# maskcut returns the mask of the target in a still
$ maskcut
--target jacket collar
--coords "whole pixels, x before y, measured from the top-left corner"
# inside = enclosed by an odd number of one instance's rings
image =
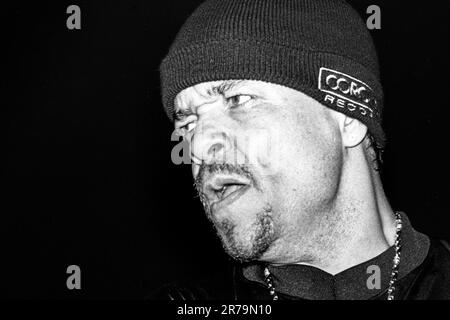
[[[304,265],[289,265],[273,267],[269,267],[276,292],[296,298],[319,300],[324,299],[328,300],[341,299],[360,300],[369,299],[378,295],[387,290],[392,269],[395,252],[395,247],[391,246],[381,254],[369,260],[345,270],[335,275],[330,274],[318,268]],[[402,240],[401,259],[399,269],[398,280],[404,277],[421,264],[427,256],[430,244],[429,238],[425,235],[414,230],[406,214],[401,213],[402,221]],[[248,280],[265,285],[263,270],[265,265],[259,263],[254,263],[243,266],[242,275]],[[379,267],[380,273],[380,289],[367,285],[369,278],[374,272],[371,266]]]

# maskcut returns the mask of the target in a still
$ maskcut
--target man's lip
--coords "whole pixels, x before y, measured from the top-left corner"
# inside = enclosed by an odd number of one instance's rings
[[[204,190],[203,191],[211,203],[220,201],[229,195],[230,191],[242,186],[250,185],[252,181],[248,181],[245,177],[219,174],[215,174],[210,178],[207,181],[204,186]]]
[[[235,190],[229,194],[225,196],[225,197],[213,202],[211,205],[211,210],[214,211],[219,210],[219,209],[227,206],[234,202],[242,196],[251,186],[251,185],[246,184],[248,185],[241,185]]]
[[[225,186],[240,185],[249,185],[250,181],[241,177],[239,177],[224,175],[217,174],[209,179],[208,180],[205,185],[205,186],[207,190],[206,191],[212,192],[216,192],[221,189]]]

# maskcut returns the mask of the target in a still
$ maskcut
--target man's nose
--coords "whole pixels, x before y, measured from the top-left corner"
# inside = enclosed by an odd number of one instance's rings
[[[210,123],[200,126],[196,131],[192,139],[191,152],[196,161],[208,163],[219,162],[225,162],[226,152],[230,149],[229,136],[225,127],[216,125]]]

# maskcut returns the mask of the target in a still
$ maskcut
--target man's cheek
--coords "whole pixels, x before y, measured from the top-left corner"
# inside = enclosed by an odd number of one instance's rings
[[[286,154],[287,150],[283,150],[284,141],[283,140],[281,131],[279,130],[259,129],[250,136],[252,138],[247,143],[248,152],[247,153],[249,163],[273,172],[278,172],[282,165],[283,154]]]

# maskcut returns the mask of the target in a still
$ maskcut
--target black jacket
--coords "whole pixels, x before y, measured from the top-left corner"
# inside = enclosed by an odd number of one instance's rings
[[[163,286],[148,296],[149,299],[162,300],[271,300],[267,287],[262,284],[255,281],[251,281],[244,277],[242,271],[242,265],[232,263],[225,272],[195,281],[188,281],[181,283],[175,283]],[[423,300],[427,299],[440,300],[450,300],[450,247],[448,243],[444,241],[431,238],[428,252],[423,262],[396,283],[395,299],[400,300]],[[303,300],[301,298],[284,294],[280,292],[278,295],[280,300]],[[387,289],[370,298],[376,300],[386,300],[387,296]]]

